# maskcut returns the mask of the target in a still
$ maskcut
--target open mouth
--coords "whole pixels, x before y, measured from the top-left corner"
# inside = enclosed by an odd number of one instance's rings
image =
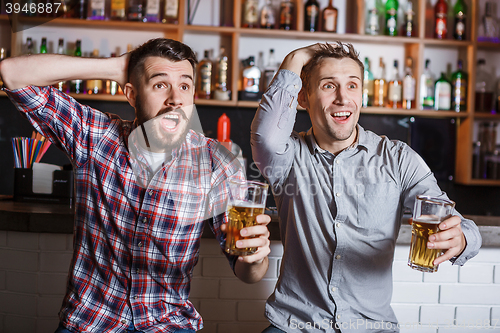
[[[181,118],[179,114],[175,113],[167,113],[165,114],[164,114],[160,121],[161,123],[162,128],[167,131],[175,131],[181,121]]]
[[[350,117],[352,113],[348,111],[344,111],[340,112],[336,112],[331,114],[332,117],[336,120],[341,121],[345,121]]]

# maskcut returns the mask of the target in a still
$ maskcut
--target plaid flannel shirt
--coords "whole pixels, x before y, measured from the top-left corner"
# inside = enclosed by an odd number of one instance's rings
[[[136,123],[123,120],[115,115],[102,113],[88,106],[81,105],[72,98],[51,87],[38,87],[30,86],[14,91],[6,90],[15,105],[36,129],[66,153],[73,164],[76,190],[76,208],[74,226],[74,249],[65,297],[60,314],[61,321],[68,329],[80,332],[123,332],[133,322],[137,330],[148,332],[168,332],[178,329],[202,329],[202,318],[188,299],[193,268],[198,260],[200,240],[204,224],[203,207],[207,207],[215,215],[210,225],[222,247],[226,237],[220,232],[220,224],[226,221],[225,206],[227,200],[224,180],[233,175],[243,176],[232,154],[217,149],[217,142],[193,131],[189,132],[184,143],[172,152],[172,159],[155,174],[147,188],[141,187],[132,169],[127,143],[128,137]],[[227,256],[232,268],[237,257]]]

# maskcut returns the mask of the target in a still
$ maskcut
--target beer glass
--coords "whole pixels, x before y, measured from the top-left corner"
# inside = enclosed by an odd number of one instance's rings
[[[438,224],[452,216],[455,203],[449,200],[425,196],[417,196],[415,203],[413,215],[411,244],[408,265],[412,268],[424,272],[437,272],[438,266],[432,263],[442,253],[442,249],[431,249],[427,248],[427,243],[430,235],[439,232]]]
[[[247,255],[255,253],[258,248],[236,248],[236,242],[241,239],[246,239],[240,235],[241,228],[257,225],[256,216],[264,213],[268,189],[268,185],[260,182],[236,179],[229,179],[229,205],[228,220],[225,251],[230,254],[235,255]]]

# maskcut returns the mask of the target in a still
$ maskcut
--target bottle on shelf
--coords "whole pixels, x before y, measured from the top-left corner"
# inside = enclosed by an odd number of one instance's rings
[[[75,18],[82,19],[86,19],[87,17],[87,11],[88,5],[87,0],[75,0],[75,8],[74,10],[75,14]]]
[[[46,37],[43,37],[41,41],[40,50],[40,54],[45,53],[46,55],[47,51],[47,41]]]
[[[493,108],[493,85],[490,72],[486,68],[486,64],[484,59],[479,59],[477,63],[476,71],[475,98],[475,112],[492,112]]]
[[[457,65],[457,71],[452,74],[452,101],[451,105],[452,109],[457,112],[466,111],[467,107],[467,95],[468,75],[463,70],[463,64],[462,60],[458,60]]]
[[[337,24],[338,10],[333,5],[333,0],[329,0],[328,6],[323,9],[321,17],[322,19],[322,31],[331,32],[337,32]]]
[[[382,107],[386,106],[388,86],[386,79],[385,65],[381,57],[379,61],[379,66],[375,77],[374,84],[374,106]]]
[[[61,81],[54,85],[54,87],[63,92],[67,92],[68,87],[67,82],[68,81]],[[66,54],[66,52],[64,46],[64,40],[63,38],[59,38],[58,42],[57,53],[62,55]]]
[[[117,82],[115,81],[110,80],[106,80],[105,85],[105,93],[110,95],[114,95],[118,94],[118,89],[119,87]],[[116,53],[111,53],[111,57],[116,57]]]
[[[367,5],[366,17],[365,28],[365,34],[372,35],[378,35],[379,33],[379,13],[376,4],[375,0],[368,0]]]
[[[127,7],[127,20],[132,21],[143,21],[143,1],[141,0],[128,0]]]
[[[493,9],[495,4],[489,1],[485,5],[485,9],[484,16],[482,17],[478,31],[478,41],[500,42],[499,35],[500,29],[499,24],[495,16],[496,15],[492,15]]]
[[[74,18],[75,16],[75,8],[74,8],[76,4],[71,0],[63,0],[59,1],[61,2],[60,8],[57,14],[56,15],[63,18]]]
[[[258,9],[259,1],[257,0],[245,0],[243,7],[243,15],[242,26],[245,28],[254,28],[258,27]]]
[[[464,0],[457,0],[453,8],[454,13],[455,17],[454,26],[454,39],[459,40],[465,40],[466,38],[466,22],[467,10],[467,6]]]
[[[91,80],[87,80],[86,87],[87,94],[99,94],[103,92],[102,89],[102,81],[97,79],[93,79]],[[99,51],[98,49],[94,49],[92,55],[93,58],[99,58]]]
[[[385,35],[392,36],[397,36],[398,33],[397,28],[397,14],[399,6],[399,4],[398,0],[387,0],[385,7]]]
[[[442,72],[440,78],[436,81],[435,85],[434,100],[435,98],[434,105],[434,110],[450,110],[451,106],[451,85],[446,78],[445,73]]]
[[[110,3],[111,10],[110,17],[111,20],[126,20],[126,0],[111,0]]]
[[[415,37],[416,35],[416,29],[415,25],[414,20],[415,13],[413,9],[413,3],[410,1],[408,1],[407,6],[405,12],[405,22],[403,26],[401,28],[402,32],[401,35],[407,37]]]
[[[364,59],[364,65],[363,84],[362,107],[368,107],[373,105],[374,93],[374,78],[372,73],[370,70],[370,64],[369,60],[366,56]]]
[[[165,23],[174,24],[178,24],[179,10],[179,0],[165,0],[164,3],[163,17],[162,22]]]
[[[107,19],[106,14],[106,1],[104,0],[89,0],[88,3],[87,19],[92,20],[103,20]]]
[[[279,17],[280,21],[280,29],[285,30],[290,30],[293,28],[294,10],[294,3],[290,0],[282,0],[280,4],[280,13]]]
[[[25,54],[32,55],[30,54],[34,54],[34,45],[31,37],[27,37],[27,38],[25,46]]]
[[[387,107],[394,108],[402,108],[402,82],[400,78],[398,66],[398,61],[394,59],[394,64],[392,69],[391,78],[389,82],[388,91],[388,98],[387,96],[388,102]]]
[[[434,77],[430,69],[430,59],[426,59],[425,63],[425,67],[420,79],[420,109],[433,109],[434,105]]]
[[[305,3],[304,18],[304,31],[309,31],[313,32],[319,30],[319,24],[320,8],[318,2],[315,0],[309,0]]]
[[[266,0],[265,4],[261,10],[260,21],[260,27],[266,29],[273,29],[275,28],[276,20],[275,12],[272,4],[272,0]]]
[[[447,24],[448,6],[446,0],[438,0],[434,8],[435,13],[435,17],[434,22],[435,22],[434,37],[438,39],[447,39]]]
[[[406,60],[405,72],[405,76],[403,80],[403,108],[408,110],[415,107],[415,91],[416,81],[413,75],[413,60],[411,57],[407,57]]]
[[[212,79],[213,65],[210,59],[210,51],[205,49],[204,54],[204,58],[200,61],[199,66],[198,84],[197,95],[198,99],[210,99],[212,96]]]
[[[247,60],[247,64],[244,69],[242,74],[243,76],[243,91],[257,93],[261,90],[260,89],[261,70],[255,65],[255,60],[254,56],[250,56]]]
[[[161,22],[161,4],[160,0],[146,0],[145,11],[143,21],[146,22],[152,22],[156,23]]]
[[[214,99],[219,100],[229,100],[231,91],[229,89],[228,76],[229,64],[228,62],[229,60],[225,50],[225,47],[221,47],[219,57],[217,61],[216,69],[215,88],[214,95]]]
[[[79,79],[75,80],[71,80],[70,83],[70,92],[77,94],[81,94],[84,93],[84,84],[83,80]],[[76,43],[75,47],[74,56],[78,57],[82,57],[81,44],[81,40],[77,40]]]
[[[268,60],[263,72],[263,87],[262,91],[264,91],[268,88],[278,69],[278,65],[276,61],[275,56],[274,49],[270,49],[269,51],[269,55]]]

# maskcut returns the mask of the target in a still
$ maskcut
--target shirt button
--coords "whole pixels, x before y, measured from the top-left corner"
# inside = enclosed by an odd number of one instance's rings
[[[150,196],[154,195],[153,194],[153,190],[150,190],[149,193]]]
[[[140,247],[142,247],[143,243],[141,242],[139,242],[138,245]]]
[[[135,301],[138,297],[139,296],[133,296],[133,298]]]
[[[125,320],[121,320],[121,323],[126,325],[127,323],[127,321]]]
[[[294,88],[297,89],[300,87],[298,85],[294,85]]]
[[[338,191],[336,194],[337,197],[340,197],[341,195],[340,191],[339,193]]]
[[[337,316],[337,319],[340,319],[341,317],[339,313]]]
[[[336,287],[332,287],[331,290],[333,292],[337,291],[336,290]]]
[[[335,257],[337,260],[341,258],[341,255],[338,255]]]
[[[137,267],[136,272],[136,274],[139,274],[140,271]]]
[[[146,223],[147,222],[147,218],[145,216],[142,220],[143,223]]]
[[[339,223],[336,223],[336,226],[339,227],[341,226],[341,223],[337,222]]]
[[[336,164],[340,164],[340,160],[336,160]]]

